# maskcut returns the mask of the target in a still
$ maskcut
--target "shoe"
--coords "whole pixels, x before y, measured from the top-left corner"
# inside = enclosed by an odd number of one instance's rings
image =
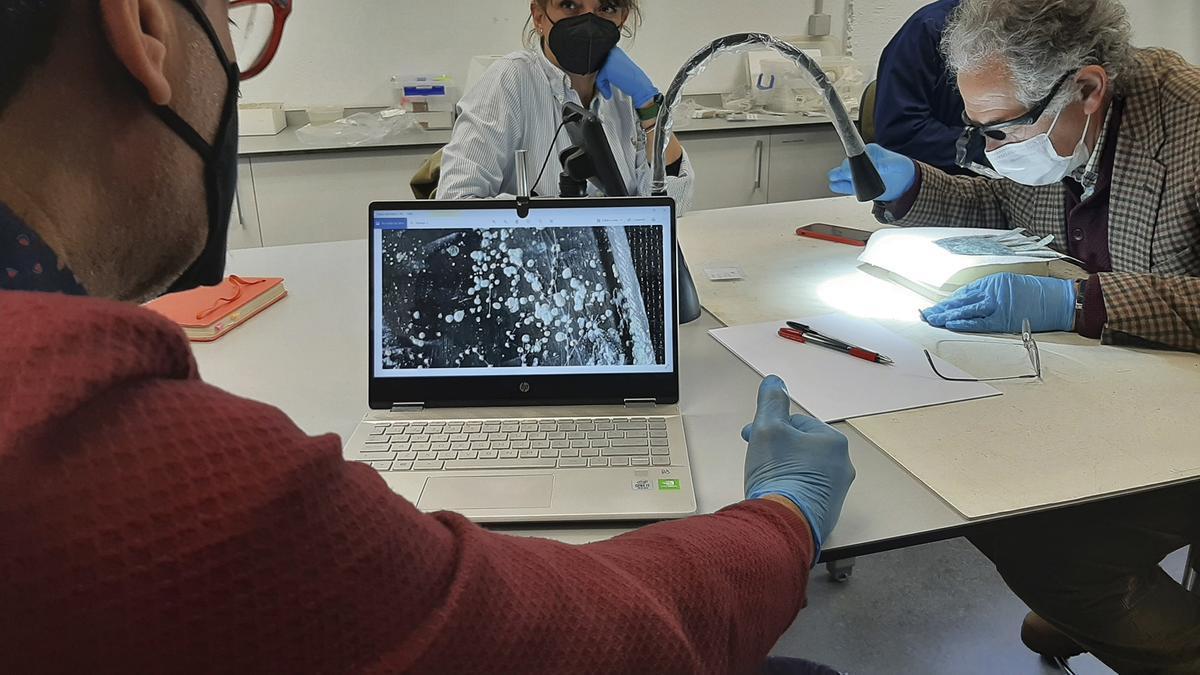
[[[1028,649],[1047,658],[1060,658],[1065,659],[1084,654],[1087,650],[1072,639],[1053,626],[1034,612],[1029,612],[1024,619],[1021,628],[1021,639]]]

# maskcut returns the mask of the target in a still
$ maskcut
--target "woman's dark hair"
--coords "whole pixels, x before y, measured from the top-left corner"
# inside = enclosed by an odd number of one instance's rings
[[[642,15],[640,7],[640,0],[609,0],[610,4],[626,12],[627,18],[622,31],[626,38],[633,38],[642,22]],[[539,38],[537,31],[533,25],[531,16],[526,22],[524,39],[526,46],[532,46],[538,44]],[[542,11],[548,11],[550,5],[558,0],[532,0]]]
[[[69,0],[0,0],[0,113],[4,110],[14,97],[31,71],[48,57],[61,20]]]

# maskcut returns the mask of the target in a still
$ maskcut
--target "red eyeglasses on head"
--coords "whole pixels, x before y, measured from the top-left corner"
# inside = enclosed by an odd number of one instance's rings
[[[229,5],[230,32],[233,40],[234,51],[240,71],[240,80],[246,80],[259,74],[268,66],[274,57],[281,41],[285,23],[292,10],[292,0],[232,0]]]

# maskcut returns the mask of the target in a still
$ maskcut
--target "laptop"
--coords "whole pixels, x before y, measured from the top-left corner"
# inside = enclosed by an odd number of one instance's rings
[[[520,208],[514,200],[429,201],[375,203],[370,206],[369,411],[348,441],[344,456],[376,468],[392,488],[425,511],[453,510],[479,522],[513,522],[668,519],[694,514],[696,502],[680,410],[676,283],[676,225],[673,199],[665,198],[537,200]]]

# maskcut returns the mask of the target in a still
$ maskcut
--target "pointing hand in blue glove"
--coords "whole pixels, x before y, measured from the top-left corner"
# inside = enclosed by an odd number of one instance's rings
[[[775,376],[769,376],[760,385],[755,421],[743,429],[742,436],[749,443],[745,468],[746,498],[753,499],[774,495],[786,497],[800,509],[811,527],[818,552],[836,524],[849,488],[855,477],[855,470],[848,455],[848,442],[844,435],[823,423],[803,415],[790,415],[790,402],[784,381]]]
[[[926,321],[933,326],[960,332],[993,333],[1021,333],[1023,319],[1029,319],[1033,332],[1071,331],[1074,327],[1076,296],[1074,282],[1066,280],[1003,273],[986,277],[964,287],[944,302],[921,312]]]
[[[607,99],[612,99],[612,87],[615,86],[629,96],[637,108],[643,108],[649,105],[660,92],[646,74],[620,47],[612,49],[606,62],[597,75],[596,86],[600,93]]]
[[[916,165],[913,160],[875,144],[869,144],[867,148],[867,154],[877,169],[885,184],[885,192],[877,201],[888,202],[896,201],[912,187],[916,180]],[[855,191],[849,161],[847,159],[841,166],[829,172],[828,177],[831,191],[837,194],[854,195]]]

